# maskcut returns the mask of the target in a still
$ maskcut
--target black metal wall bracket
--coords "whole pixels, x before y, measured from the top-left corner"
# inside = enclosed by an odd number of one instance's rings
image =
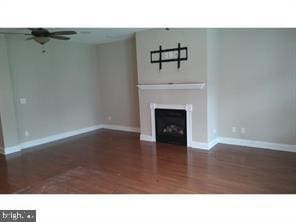
[[[159,64],[159,68],[161,71],[162,67],[162,63],[169,62],[177,62],[177,67],[179,70],[181,63],[181,61],[185,61],[188,60],[188,51],[187,47],[181,47],[181,45],[179,42],[177,48],[166,49],[162,49],[162,46],[160,45],[158,50],[151,51],[150,54],[151,63],[157,63]],[[177,52],[177,56],[173,56],[173,58],[164,58],[163,53],[167,53],[168,52]],[[182,57],[182,51],[184,51],[185,52],[185,56]],[[157,59],[154,58],[156,57]],[[158,53],[158,57],[157,55]]]

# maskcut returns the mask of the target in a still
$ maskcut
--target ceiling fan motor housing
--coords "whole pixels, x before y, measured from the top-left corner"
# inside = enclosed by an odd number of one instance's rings
[[[33,29],[31,33],[33,36],[40,37],[48,37],[50,36],[50,32],[45,29],[39,28],[37,29]]]

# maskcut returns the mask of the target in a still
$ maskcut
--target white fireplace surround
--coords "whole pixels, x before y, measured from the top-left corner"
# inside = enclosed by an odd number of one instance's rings
[[[140,135],[140,140],[145,141],[154,142],[156,141],[155,122],[155,110],[156,108],[161,109],[171,109],[184,110],[186,111],[186,115],[187,135],[187,147],[210,150],[208,149],[210,149],[218,143],[218,140],[215,140],[210,143],[208,143],[193,141],[192,136],[192,119],[193,105],[191,104],[162,104],[150,103],[151,119],[151,135],[147,135],[143,134]]]
[[[155,124],[155,109],[166,109],[185,110],[186,112],[186,116],[187,134],[187,146],[190,147],[192,146],[192,104],[178,105],[166,104],[162,104],[150,103],[151,117],[151,134],[152,136],[151,141],[156,141]]]

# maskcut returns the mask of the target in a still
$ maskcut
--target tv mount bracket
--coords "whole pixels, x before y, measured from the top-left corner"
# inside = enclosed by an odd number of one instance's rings
[[[159,70],[163,69],[162,68],[162,63],[169,62],[177,62],[177,67],[179,70],[181,63],[181,61],[185,61],[188,60],[188,51],[187,47],[181,47],[181,45],[179,42],[177,48],[166,49],[162,49],[162,46],[160,45],[158,50],[151,51],[150,54],[151,63],[158,63],[159,65]]]

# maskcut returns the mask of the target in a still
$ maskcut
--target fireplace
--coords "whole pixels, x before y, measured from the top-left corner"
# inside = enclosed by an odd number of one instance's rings
[[[187,137],[186,110],[170,109],[155,109],[155,125],[156,141],[159,142],[177,144],[186,146],[187,144]]]

